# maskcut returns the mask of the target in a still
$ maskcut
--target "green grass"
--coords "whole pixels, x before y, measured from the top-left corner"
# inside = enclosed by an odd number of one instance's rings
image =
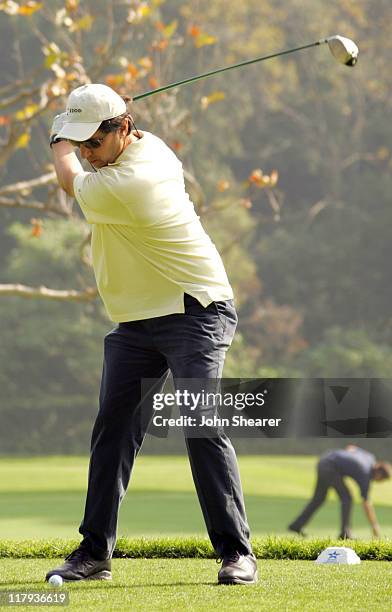
[[[133,539],[120,539],[117,553],[135,557],[142,555],[150,558],[117,558],[113,560],[113,581],[65,584],[71,600],[69,610],[189,610],[206,611],[211,609],[276,611],[299,610],[303,611],[370,610],[390,610],[392,587],[390,564],[380,560],[364,561],[358,566],[317,566],[311,561],[298,560],[315,558],[317,551],[329,544],[323,538],[337,536],[339,509],[334,493],[307,528],[313,539],[288,538],[285,528],[309,497],[314,483],[315,457],[263,456],[240,457],[240,467],[255,550],[259,557],[260,581],[257,586],[239,587],[223,587],[216,584],[218,566],[208,557],[214,553],[208,544],[186,457],[142,457],[138,459],[130,487],[121,509],[119,534]],[[88,463],[88,457],[40,457],[32,459],[0,459],[0,590],[50,590],[43,582],[45,573],[62,560],[49,557],[60,557],[79,540],[77,529],[83,513]],[[392,559],[392,541],[371,542],[369,526],[357,502],[353,518],[355,535],[368,541],[349,543],[363,559]],[[374,485],[373,496],[384,536],[392,537],[392,482]],[[156,558],[160,556],[192,556],[201,558]],[[18,555],[48,557],[19,559],[11,558]],[[352,489],[358,503],[358,492],[353,484]],[[67,538],[62,541],[47,541],[51,538]],[[266,537],[269,533],[282,537]]]
[[[155,539],[150,536],[143,538],[119,538],[113,554],[113,558],[216,558],[215,553],[208,538],[192,537],[185,538],[181,536],[174,538],[160,537]],[[258,537],[252,539],[253,551],[257,558],[266,559],[316,560],[322,550],[330,546],[342,546],[342,541],[329,538],[310,538],[304,539],[293,536],[285,537],[269,536],[264,538]],[[65,557],[79,545],[79,539],[21,540],[13,540],[5,539],[0,541],[0,558],[23,559]],[[353,548],[362,560],[392,561],[392,540],[380,540],[367,541],[353,540],[346,540],[344,544]]]
[[[124,610],[140,611],[181,610],[209,611],[213,609],[219,610],[280,612],[293,610],[313,612],[317,610],[332,612],[347,610],[364,612],[368,610],[387,611],[391,610],[392,587],[390,563],[377,561],[363,562],[358,566],[318,566],[310,561],[259,561],[260,582],[254,586],[217,586],[216,579],[218,567],[213,560],[189,559],[114,559],[113,564],[113,582],[84,582],[64,585],[70,599],[69,610],[97,611]],[[1,560],[0,590],[42,590],[49,593],[50,588],[42,583],[45,573],[59,560]],[[31,608],[17,606],[26,611]],[[49,609],[42,607],[35,608],[39,610]]]
[[[0,459],[0,539],[57,538],[78,538],[77,529],[83,514],[88,464],[88,457],[36,457],[20,459]],[[205,536],[205,529],[186,457],[167,457],[139,456],[129,489],[120,511],[119,535],[128,537],[155,536]],[[249,521],[253,536],[284,535],[286,526],[300,510],[310,495],[314,484],[316,458],[307,456],[241,456],[239,459]],[[339,507],[334,492],[330,492],[329,500],[315,516],[307,529],[310,535],[317,537],[336,537],[338,531]],[[373,497],[384,536],[392,538],[392,481],[373,483]],[[360,505],[356,502],[353,515],[354,536],[364,539],[370,538],[370,530]],[[349,482],[357,502],[360,498],[355,484]]]

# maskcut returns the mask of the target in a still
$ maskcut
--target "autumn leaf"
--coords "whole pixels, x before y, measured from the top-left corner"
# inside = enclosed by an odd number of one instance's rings
[[[43,229],[43,223],[41,219],[32,218],[30,221],[32,226],[31,235],[31,236],[36,238],[41,236]]]
[[[204,110],[208,108],[210,104],[212,104],[224,99],[226,97],[225,96],[224,92],[220,91],[215,91],[217,92],[214,92],[208,96],[203,96],[201,99],[201,108]]]
[[[190,36],[195,38],[201,35],[201,30],[198,26],[194,25],[190,25],[187,30],[187,32]]]
[[[153,63],[150,57],[146,56],[139,59],[138,62],[141,66],[147,70],[149,70],[152,68],[153,64]]]
[[[220,180],[217,184],[217,188],[219,192],[223,192],[229,189],[230,187],[230,183],[226,180]]]
[[[376,153],[376,156],[378,160],[385,160],[389,158],[390,153],[389,149],[385,146],[383,146],[379,148]]]
[[[163,39],[159,41],[153,41],[152,45],[151,45],[153,50],[162,51],[166,49],[168,47],[169,43],[168,39]]]
[[[28,104],[24,109],[17,112],[16,111],[15,117],[17,120],[22,121],[26,119],[28,119],[34,116],[39,109],[39,105],[37,104]]]
[[[0,5],[0,10],[4,11],[6,14],[10,15],[14,15],[18,14],[19,10],[19,5],[15,2],[12,0],[6,0],[8,1],[1,2]]]
[[[140,4],[136,9],[131,8],[128,13],[127,22],[130,23],[138,23],[146,18],[151,15],[153,9],[145,2]]]
[[[123,84],[124,84],[125,76],[122,74],[110,74],[106,76],[105,80],[107,85],[113,88],[116,88]]]
[[[66,86],[65,81],[57,80],[55,82],[51,83],[49,83],[46,92],[49,98],[53,97],[57,97],[63,95],[65,95],[68,91]]]
[[[9,116],[0,116],[0,126],[4,126],[9,124],[10,122],[11,121]]]
[[[127,68],[127,72],[134,78],[136,78],[138,76],[139,72],[138,68],[132,63],[128,63]]]
[[[196,37],[195,40],[195,46],[198,48],[208,45],[212,45],[216,43],[217,42],[217,38],[212,36],[205,33],[202,33]]]
[[[271,173],[270,178],[270,187],[275,187],[278,181],[279,175],[277,170],[273,170]]]
[[[45,47],[44,46],[43,51],[46,56],[45,63],[44,61],[44,66],[49,69],[51,68],[52,64],[56,62],[58,58],[60,50],[57,47],[58,51],[58,52],[53,49],[50,45],[49,45]]]
[[[45,67],[49,69],[56,70],[58,66],[58,64],[66,61],[70,58],[69,54],[61,50],[56,43],[50,41],[50,43],[42,47],[42,51],[46,57],[44,64]],[[53,68],[54,64],[56,66]]]
[[[149,7],[147,3],[142,3],[138,10],[139,13],[142,18],[144,18],[150,15],[152,11],[151,7]]]
[[[162,31],[163,36],[167,39],[171,38],[175,32],[178,26],[178,20],[173,20],[170,24],[166,25]]]
[[[199,48],[203,46],[215,44],[217,40],[216,38],[203,32],[200,27],[194,24],[190,24],[187,29],[187,33],[194,39],[195,47]]]
[[[50,42],[42,48],[42,49],[46,56],[47,55],[53,54],[58,55],[62,52],[61,51],[57,44],[53,42]]]
[[[91,29],[94,19],[92,15],[90,14],[86,14],[86,15],[79,19],[73,22],[69,29],[72,32],[83,30],[88,31]]]
[[[159,87],[159,83],[156,77],[152,76],[149,79],[149,84],[152,89],[157,89]]]
[[[266,187],[266,186],[270,184],[270,177],[266,175],[264,175],[261,169],[254,169],[248,178],[248,181],[253,184],[260,188]]]
[[[79,75],[75,72],[70,72],[65,75],[66,82],[67,81],[77,81],[79,77]]]
[[[18,138],[15,144],[16,149],[22,149],[27,147],[29,143],[30,139],[30,134],[29,132],[25,132]]]
[[[242,198],[239,203],[240,207],[247,209],[250,209],[252,206],[252,201],[248,198]]]
[[[54,73],[58,79],[65,79],[66,77],[66,72],[63,67],[56,62],[55,62],[51,65],[51,69]]]
[[[179,141],[173,141],[171,144],[172,149],[176,151],[178,151],[182,149],[183,148],[183,144]]]
[[[78,8],[79,4],[79,0],[66,0],[65,7],[68,13],[69,12],[76,12]]]
[[[40,2],[30,1],[18,7],[18,14],[26,16],[30,16],[31,15],[42,8],[44,4]]]

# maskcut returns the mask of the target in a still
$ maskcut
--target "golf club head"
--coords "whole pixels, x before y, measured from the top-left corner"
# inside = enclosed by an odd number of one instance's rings
[[[339,35],[328,37],[326,41],[333,56],[341,63],[348,66],[354,66],[357,62],[359,50],[356,44],[350,39],[343,37]]]

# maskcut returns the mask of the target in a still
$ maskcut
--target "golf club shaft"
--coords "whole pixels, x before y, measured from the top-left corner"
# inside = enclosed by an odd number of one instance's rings
[[[153,90],[151,90],[133,97],[133,102],[167,90],[184,84],[210,77],[219,73],[266,60],[296,52],[305,49],[320,45],[327,42],[326,38],[306,45],[260,57],[239,63],[223,68],[218,69],[182,80],[170,84]]]

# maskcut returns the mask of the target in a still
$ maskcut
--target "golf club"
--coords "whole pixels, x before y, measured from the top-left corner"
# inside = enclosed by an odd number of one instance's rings
[[[337,61],[347,66],[354,66],[357,62],[359,51],[357,46],[352,40],[339,35],[335,35],[306,45],[264,56],[249,60],[226,67],[218,69],[182,80],[170,84],[138,95],[133,98],[133,102],[184,84],[196,81],[201,79],[210,77],[216,74],[244,66],[263,61],[284,55],[290,54],[301,50],[318,46],[323,44],[327,44],[332,54]]]

